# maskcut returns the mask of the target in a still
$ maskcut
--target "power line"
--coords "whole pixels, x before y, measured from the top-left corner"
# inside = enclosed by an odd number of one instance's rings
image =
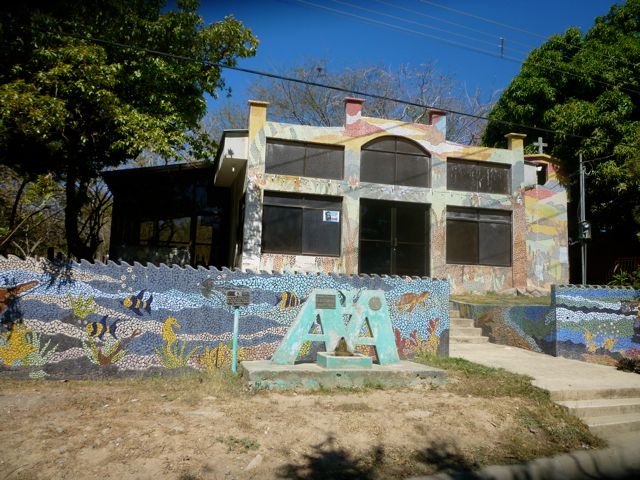
[[[533,32],[488,18],[476,15],[466,11],[446,6],[430,0],[419,0],[423,3],[427,4],[465,16],[479,20],[515,31],[539,38],[543,40],[548,41],[552,38],[535,32]],[[580,50],[584,49],[584,45],[573,45],[561,39],[559,37],[554,40],[566,47],[572,49]],[[628,66],[636,67],[638,64],[621,59]],[[605,59],[611,59],[610,55],[599,54],[600,58]],[[635,93],[640,93],[632,90]]]
[[[443,5],[437,3],[429,0],[419,0],[423,3],[431,5],[435,7],[450,11],[462,15],[489,23],[518,32],[523,33],[546,40],[548,39],[543,35],[520,28],[496,21],[492,19],[476,15],[468,12]]]
[[[452,25],[456,27],[468,30],[494,39],[500,37],[500,35],[496,33],[492,33],[481,30],[459,23],[442,18],[423,13],[419,11],[381,0],[373,0],[374,2],[405,11],[409,13]],[[537,47],[524,43],[502,36],[511,43],[525,47],[530,51],[532,49]],[[528,54],[528,50],[526,53],[524,50],[512,49],[513,50],[522,53]]]
[[[460,37],[487,45],[497,47],[496,43],[490,42],[486,40],[483,40],[460,33],[438,27],[431,26],[426,24],[394,15],[382,12],[364,7],[340,0],[331,0],[335,3],[342,4],[357,9],[383,16],[404,22],[416,25],[437,31]],[[520,50],[513,50],[521,52]]]
[[[297,2],[345,16],[349,16],[360,20],[413,34],[436,40],[441,42],[471,50],[476,52],[495,57],[497,55],[492,52],[485,50],[459,42],[443,38],[433,35],[386,22],[359,15],[357,14],[321,5],[305,0],[293,0]]]
[[[279,80],[338,91],[352,95],[367,97],[416,107],[424,109],[433,109],[443,111],[450,114],[464,116],[476,119],[524,129],[556,135],[562,135],[582,140],[590,140],[600,143],[604,142],[595,138],[542,127],[536,127],[501,119],[491,118],[481,115],[463,112],[451,109],[428,105],[408,100],[399,99],[383,95],[351,89],[323,83],[295,78],[273,73],[233,66],[207,60],[202,60],[192,57],[170,53],[130,44],[88,36],[84,36],[65,32],[56,32],[44,30],[38,30],[44,33],[51,34],[56,34],[68,37],[100,44],[131,49],[153,55],[170,58],[177,60],[198,63],[206,67],[232,70]],[[619,143],[619,145],[635,148],[635,146]]]
[[[617,85],[604,81],[596,79],[591,76],[587,76],[537,62],[530,59],[520,59],[506,55],[498,54],[460,42],[446,39],[433,35],[389,23],[326,6],[317,4],[306,0],[294,0],[296,2],[342,15],[356,18],[360,20],[417,35],[437,40],[438,41],[486,55],[520,64],[526,63],[537,66],[545,70],[558,72],[572,77],[589,81],[613,88],[618,88],[621,90],[640,95],[640,91],[625,87],[621,85]]]

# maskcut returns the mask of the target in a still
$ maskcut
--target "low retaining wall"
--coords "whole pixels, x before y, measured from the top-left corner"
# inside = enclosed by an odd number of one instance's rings
[[[474,319],[476,327],[481,327],[483,335],[488,336],[491,342],[578,360],[614,366],[621,357],[640,357],[640,290],[624,287],[569,285],[553,285],[551,293],[551,306],[535,305],[510,306],[500,305],[485,305],[451,302],[460,309],[461,316]]]
[[[640,357],[640,315],[638,308],[640,297],[640,290],[622,287],[610,287],[574,285],[556,285],[552,290],[552,305],[555,310],[557,329],[556,335],[557,347],[557,354],[566,357],[591,362],[614,365],[621,356]]]
[[[492,343],[517,347],[537,352],[556,355],[555,344],[555,317],[553,309],[548,305],[519,305],[515,306],[471,304],[459,302],[453,302],[460,310],[461,316],[467,318],[474,318],[476,327],[482,328],[482,335],[487,336]]]
[[[424,278],[404,279],[399,277],[359,276],[290,273],[274,274],[198,268],[199,269],[135,264],[67,263],[51,262],[44,259],[21,259],[0,257],[0,301],[2,328],[0,335],[0,376],[70,378],[93,378],[102,376],[171,373],[182,370],[210,370],[230,365],[233,313],[226,305],[226,290],[244,288],[251,290],[251,304],[240,309],[239,359],[256,360],[269,358],[295,318],[310,291],[315,288],[331,288],[339,290],[383,289],[390,312],[400,356],[407,359],[420,351],[448,355],[449,331],[449,285],[447,281]],[[304,355],[313,355],[315,346],[309,345]]]

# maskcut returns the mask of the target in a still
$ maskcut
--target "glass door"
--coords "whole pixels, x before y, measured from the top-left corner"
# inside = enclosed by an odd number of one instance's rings
[[[374,200],[361,200],[360,212],[359,273],[422,276],[429,276],[429,206],[421,204],[381,201]]]

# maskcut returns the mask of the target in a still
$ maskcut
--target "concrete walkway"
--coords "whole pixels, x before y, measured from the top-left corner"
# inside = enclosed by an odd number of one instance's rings
[[[535,385],[549,391],[553,400],[577,400],[583,398],[591,392],[598,392],[597,398],[603,398],[607,390],[611,390],[612,394],[618,393],[629,394],[624,396],[631,396],[636,393],[640,394],[640,374],[617,371],[614,367],[605,366],[537,353],[522,349],[489,343],[482,344],[451,344],[449,355],[453,357],[459,357],[480,364],[491,367],[502,368],[508,371],[531,376]]]

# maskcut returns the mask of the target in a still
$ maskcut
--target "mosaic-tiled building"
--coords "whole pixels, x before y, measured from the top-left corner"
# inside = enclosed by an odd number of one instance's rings
[[[217,239],[214,231],[212,242],[223,247],[226,254],[218,259],[219,265],[245,269],[283,271],[287,270],[352,274],[359,273],[422,276],[449,279],[452,293],[467,291],[500,291],[513,288],[548,287],[554,283],[568,283],[566,190],[559,184],[554,164],[547,155],[524,156],[524,134],[507,134],[508,149],[468,146],[446,141],[446,112],[431,109],[429,125],[362,116],[362,99],[346,98],[345,103],[345,125],[338,127],[304,126],[268,121],[268,103],[250,100],[249,126],[246,130],[226,131],[221,140],[210,191],[225,196],[225,213]],[[204,222],[197,217],[191,217],[191,238],[199,238],[192,222]],[[112,238],[112,245],[122,245],[121,238]],[[135,232],[143,228],[142,224],[128,229]]]

